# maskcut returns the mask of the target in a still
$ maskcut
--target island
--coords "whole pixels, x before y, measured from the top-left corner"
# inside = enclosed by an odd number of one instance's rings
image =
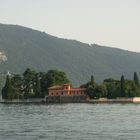
[[[50,70],[46,72],[37,72],[28,68],[23,72],[23,74],[22,75],[16,74],[12,74],[9,72],[7,73],[6,80],[4,87],[2,89],[2,98],[1,103],[47,103],[45,104],[54,103],[121,103],[135,102],[138,103],[140,102],[140,87],[139,80],[138,76],[136,72],[134,72],[133,80],[131,80],[125,79],[123,75],[121,76],[120,80],[118,80],[111,78],[105,79],[102,83],[98,83],[94,80],[94,76],[92,75],[91,74],[91,79],[86,83],[77,88],[73,87],[65,72],[57,70]]]

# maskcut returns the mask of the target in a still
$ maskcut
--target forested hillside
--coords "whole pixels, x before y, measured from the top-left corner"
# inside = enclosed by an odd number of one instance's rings
[[[112,48],[101,46],[95,44],[91,45],[83,43],[78,41],[58,38],[50,35],[44,32],[42,32],[16,25],[10,25],[0,24],[0,52],[3,52],[6,56],[4,61],[0,63],[0,71],[3,72],[9,71],[13,73],[21,73],[28,67],[33,69],[37,71],[46,71],[50,69],[57,69],[66,72],[69,78],[73,84],[79,85],[86,82],[92,74],[95,78],[99,82],[108,77],[119,78],[123,73],[126,78],[132,78],[133,72],[136,71],[140,74],[140,54],[119,49]],[[94,37],[93,40],[94,43]]]

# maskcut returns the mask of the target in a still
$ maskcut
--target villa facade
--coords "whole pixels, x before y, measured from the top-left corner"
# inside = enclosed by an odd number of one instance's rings
[[[63,102],[61,103],[66,102],[86,102],[87,97],[86,93],[86,89],[84,88],[73,88],[71,84],[65,84],[61,86],[60,85],[56,86],[51,86],[53,87],[48,88],[48,96],[46,97],[46,101],[49,103],[59,103]]]

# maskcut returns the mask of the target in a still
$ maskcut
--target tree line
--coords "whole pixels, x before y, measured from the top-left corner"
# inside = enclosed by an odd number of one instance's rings
[[[139,80],[138,76],[136,72],[134,72],[134,78],[133,80],[129,80],[125,79],[123,75],[121,76],[120,80],[116,80],[112,78],[105,79],[102,84],[98,84],[94,81],[94,77],[92,76],[91,75],[91,80],[87,83],[83,85],[80,86],[83,87],[87,89],[87,93],[90,98],[94,99],[97,98],[95,99],[102,98],[108,98],[113,99],[119,97],[140,97],[140,87]]]
[[[9,74],[7,75],[5,85],[2,90],[2,98],[5,99],[11,100],[14,99],[19,99],[36,98],[44,98],[46,94],[47,95],[49,87],[55,85],[59,85],[67,83],[69,83],[69,81],[65,73],[61,71],[57,70],[50,70],[47,72],[37,72],[28,68],[27,68],[22,75],[11,75]]]
[[[19,99],[38,98],[44,98],[48,93],[48,88],[55,85],[62,85],[70,82],[65,72],[57,70],[50,70],[46,72],[37,72],[28,68],[23,72],[23,74],[22,75],[16,74],[13,75],[9,74],[7,75],[5,84],[3,88],[2,89],[2,98],[10,100],[15,99]],[[106,98],[114,98],[112,99],[119,97],[140,97],[140,87],[139,80],[138,76],[136,72],[134,72],[134,76],[133,80],[128,80],[122,75],[119,81],[112,78],[105,79],[101,84],[96,83],[95,79],[94,81],[94,77],[92,74],[90,81],[80,86],[82,88],[86,88],[87,94],[91,99]]]

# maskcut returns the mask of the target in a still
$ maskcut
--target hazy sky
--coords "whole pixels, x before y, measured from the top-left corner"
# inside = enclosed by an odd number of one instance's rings
[[[60,37],[79,40],[80,41],[88,43],[95,43],[115,47],[136,51],[140,51],[140,38],[139,40],[140,34],[140,0],[0,0],[0,22],[10,24],[17,24],[33,28],[39,30],[44,31],[50,34]]]

